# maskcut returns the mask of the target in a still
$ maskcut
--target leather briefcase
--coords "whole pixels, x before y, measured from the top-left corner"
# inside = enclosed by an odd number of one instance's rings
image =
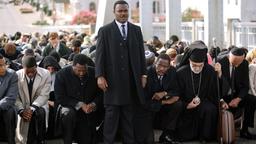
[[[232,112],[226,110],[222,110],[221,113],[221,130],[220,128],[221,136],[221,142],[224,144],[234,144],[235,142],[236,137],[235,134],[235,127],[234,118]]]

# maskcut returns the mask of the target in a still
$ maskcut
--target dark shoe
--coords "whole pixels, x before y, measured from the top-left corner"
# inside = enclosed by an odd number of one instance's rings
[[[173,139],[168,135],[164,134],[162,134],[159,139],[159,143],[164,144],[172,144]]]
[[[162,134],[159,139],[159,143],[162,144],[180,144],[180,142],[176,141],[169,135],[164,135]]]
[[[241,131],[240,133],[240,137],[243,138],[254,140],[256,140],[256,135],[251,134],[247,131]]]

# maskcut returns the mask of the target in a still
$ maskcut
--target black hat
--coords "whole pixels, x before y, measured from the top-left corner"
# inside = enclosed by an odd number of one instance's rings
[[[245,53],[244,49],[236,47],[235,47],[233,48],[232,48],[230,52],[234,55],[237,56],[243,56]]]
[[[207,46],[201,41],[197,41],[193,42],[190,46],[189,44],[189,49],[193,50],[192,51],[189,57],[190,60],[194,62],[204,62],[206,60],[207,56]]]
[[[24,56],[22,59],[22,66],[27,68],[31,68],[35,66],[37,66],[35,57],[33,56]]]
[[[178,64],[177,68],[184,66],[182,65],[186,65],[189,64],[189,59],[195,62],[207,62],[207,51],[208,51],[207,47],[204,43],[203,41],[197,40],[190,44],[186,50],[185,50],[179,65]]]
[[[205,61],[207,56],[207,51],[203,49],[194,49],[189,58],[191,61],[200,63]]]

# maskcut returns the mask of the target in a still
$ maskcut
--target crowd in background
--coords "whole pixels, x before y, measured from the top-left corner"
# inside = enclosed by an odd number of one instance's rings
[[[54,82],[56,78],[56,73],[62,69],[74,65],[73,61],[76,56],[81,54],[86,56],[86,64],[91,67],[95,66],[97,35],[88,35],[84,33],[71,32],[59,31],[61,32],[37,33],[28,33],[16,32],[14,35],[0,34],[0,54],[4,57],[6,66],[15,71],[19,71],[25,68],[31,68],[37,66],[42,68],[42,77],[46,78],[45,83],[41,83],[44,88],[47,84],[47,92],[43,93],[48,95],[47,103],[40,105],[44,110],[39,111],[36,105],[34,107],[38,112],[38,116],[41,113],[46,113],[46,118],[43,116],[46,121],[42,120],[46,125],[46,133],[43,138],[39,138],[40,141],[46,139],[44,137],[59,136],[56,131],[58,112],[59,107],[55,105]],[[164,71],[164,75],[172,71],[177,71],[177,77],[182,77],[183,72],[176,69],[181,68],[181,63],[184,62],[184,57],[193,47],[189,44],[180,40],[177,36],[173,35],[169,40],[162,42],[157,36],[153,36],[152,39],[145,41],[144,44],[146,63],[148,69],[158,67],[159,61],[164,60],[169,61],[168,70]],[[207,64],[217,71],[215,65],[217,61],[221,63],[218,58],[222,56],[232,54],[236,56],[242,56],[249,63],[248,67],[249,84],[250,88],[247,94],[254,96],[256,96],[256,48],[248,52],[246,48],[238,48],[235,46],[231,46],[228,48],[213,47],[208,46],[207,59]],[[164,128],[161,124],[156,124],[155,128],[157,127],[165,131],[161,134],[162,141],[166,141],[164,137],[171,135],[174,139],[173,132],[175,132]],[[100,101],[97,105],[97,110],[102,111],[97,113],[99,119],[96,125],[101,125],[102,119],[103,104]],[[159,121],[165,124],[169,122],[164,122],[165,115],[159,114],[162,116],[154,118],[163,118]],[[22,89],[19,85],[17,91],[20,98]],[[246,135],[245,138],[255,139],[255,137]],[[22,141],[25,139],[17,136],[17,129],[16,132],[16,137]],[[170,108],[164,108],[166,109],[160,113],[165,113]],[[242,54],[236,51],[238,49],[243,50]],[[23,109],[16,109],[17,113],[21,114],[19,110]],[[18,107],[19,103],[17,103],[20,100],[16,100],[16,105]],[[211,139],[213,137],[200,137],[203,138]],[[169,101],[162,100],[168,105]],[[156,104],[152,104],[155,106],[154,109],[158,109]],[[246,75],[243,70],[240,74]],[[21,99],[20,105],[24,106]],[[188,58],[193,59],[191,56],[191,53]],[[20,133],[25,132],[20,129]],[[82,58],[77,57],[78,61]],[[157,99],[161,99],[164,97],[160,96],[162,98],[154,98]],[[183,80],[179,79],[177,83]],[[196,138],[192,136],[190,139]],[[16,80],[21,82],[21,79]],[[75,64],[80,63],[76,61]],[[246,125],[249,127],[252,125]],[[168,58],[165,57],[167,54]],[[190,102],[185,100],[185,102]]]

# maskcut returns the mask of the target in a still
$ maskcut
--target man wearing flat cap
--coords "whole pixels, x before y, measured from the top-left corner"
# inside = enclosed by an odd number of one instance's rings
[[[22,60],[23,69],[17,71],[18,79],[18,86],[19,92],[18,96],[16,100],[16,106],[18,114],[18,119],[16,133],[16,144],[33,144],[35,143],[40,144],[44,144],[45,132],[45,112],[42,107],[47,103],[49,95],[51,84],[51,77],[49,72],[45,69],[38,67],[36,63],[35,57],[31,56],[25,56]]]
[[[222,89],[222,93],[223,99],[221,99],[222,107],[223,109],[227,109],[234,113],[234,118],[240,111],[241,113],[241,108],[244,108],[244,118],[242,130],[240,132],[240,136],[244,138],[251,139],[256,139],[256,136],[249,133],[248,131],[248,127],[254,127],[254,112],[256,108],[256,97],[252,96],[253,95],[248,95],[249,85],[249,72],[248,63],[245,59],[245,53],[244,49],[233,47],[227,55],[222,56],[218,58],[218,65],[222,65],[216,70],[218,71],[218,75],[221,80]]]
[[[214,70],[214,68],[207,63],[207,48],[205,44],[201,41],[194,41],[188,48],[184,55],[177,71],[177,75],[180,92],[180,98],[183,104],[183,112],[180,117],[180,121],[176,130],[177,138],[183,140],[183,141],[195,139],[199,139],[201,141],[206,141],[214,139],[216,137],[217,117],[217,82],[216,84],[217,75]]]

